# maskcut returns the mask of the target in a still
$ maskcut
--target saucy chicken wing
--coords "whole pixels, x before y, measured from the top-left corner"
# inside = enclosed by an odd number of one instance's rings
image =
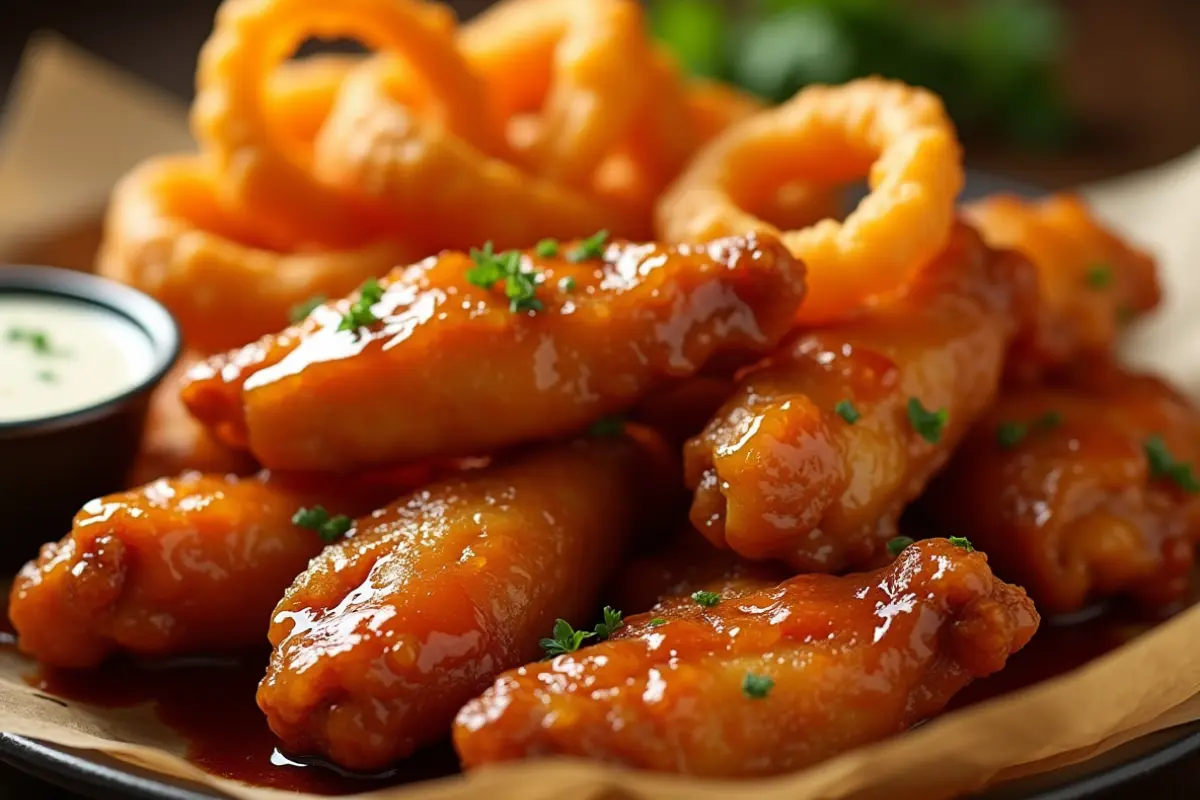
[[[229,443],[247,448],[269,468],[338,470],[377,463],[415,460],[432,455],[475,455],[522,442],[579,431],[598,418],[627,409],[648,391],[692,374],[714,358],[766,351],[783,337],[803,293],[803,269],[778,241],[752,236],[687,247],[589,242],[556,245],[559,256],[449,252],[394,272],[363,295],[317,308],[303,324],[196,367],[183,396],[191,411]]]
[[[360,521],[348,539],[325,550],[293,584],[276,610],[269,637],[275,649],[257,698],[273,730],[293,751],[321,753],[345,768],[375,770],[447,736],[456,711],[501,672],[538,656],[540,638],[549,635],[558,616],[576,623],[588,620],[599,591],[635,528],[654,519],[645,509],[660,487],[679,480],[665,447],[648,439],[640,444],[628,435],[549,445],[456,481],[432,485]]]
[[[1123,326],[1157,306],[1161,297],[1154,260],[1104,227],[1077,195],[1061,194],[1033,202],[1009,195],[996,195],[965,207],[965,214],[992,247],[1017,250],[1029,258],[1037,269],[1039,305],[1033,327],[1020,339],[1007,368],[1010,377],[1023,382],[1079,361],[1108,357]]]
[[[993,398],[1001,376],[1005,354],[1034,285],[1029,265],[1019,256],[990,250],[970,228],[959,224],[947,247],[903,297],[847,323],[799,333],[777,352],[745,373],[738,389],[703,431],[685,446],[687,484],[695,490],[690,520],[709,539],[750,559],[784,559],[799,571],[833,572],[876,565],[905,505],[914,500]]]
[[[362,514],[402,492],[400,487],[281,476],[264,473],[245,479],[191,473],[92,500],[76,515],[72,531],[60,541],[44,544],[37,559],[26,564],[13,583],[8,610],[21,650],[43,663],[66,668],[92,668],[117,651],[148,657],[239,650],[265,643],[272,608],[292,580],[324,546],[320,534],[293,524],[292,517],[300,508],[320,505],[330,514]]]
[[[947,470],[936,480],[921,507],[926,516],[950,529],[970,531],[972,542],[987,552],[999,575],[1025,586],[1044,613],[1075,612],[1091,600],[1125,594],[1153,607],[1177,601],[1186,593],[1200,535],[1200,491],[1192,466],[1200,455],[1200,411],[1158,378],[1115,371],[1105,374],[1094,372],[1067,385],[1015,388],[1007,391],[968,437]]]
[[[453,738],[464,765],[470,768],[493,762],[558,754],[581,756],[642,768],[715,777],[752,777],[782,773],[899,732],[936,713],[971,680],[997,671],[1033,636],[1040,619],[1024,592],[993,577],[984,556],[941,540],[930,540],[908,547],[891,565],[873,573],[846,576],[802,575],[777,585],[720,598],[681,598],[631,619],[608,641],[505,673],[480,697],[467,704],[458,715]]]
[[[179,396],[179,391],[187,373],[203,357],[193,352],[184,354],[151,395],[139,450],[126,485],[138,486],[165,476],[175,476],[190,471],[214,474],[250,475],[257,470],[257,465],[247,453],[226,446],[215,439],[207,428],[190,415]]]

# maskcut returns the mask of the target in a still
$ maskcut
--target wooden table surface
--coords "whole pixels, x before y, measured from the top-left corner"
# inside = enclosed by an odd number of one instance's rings
[[[1069,22],[1068,51],[1062,67],[1062,80],[1074,109],[1086,126],[1087,136],[1067,153],[1044,155],[1017,152],[1001,147],[969,145],[968,158],[976,166],[1048,187],[1061,187],[1160,163],[1200,145],[1200,2],[1187,0],[1061,0]],[[211,26],[215,0],[5,0],[0,15],[0,92],[6,91],[28,35],[37,29],[50,28],[126,69],[184,97],[190,97],[195,54]],[[1122,789],[1095,795],[1098,800],[1141,797],[1150,798],[1196,797],[1200,791],[1200,755],[1164,769]],[[0,765],[0,800],[69,800],[75,796],[35,780],[5,765]],[[487,0],[465,0],[456,4],[466,12],[486,4]]]

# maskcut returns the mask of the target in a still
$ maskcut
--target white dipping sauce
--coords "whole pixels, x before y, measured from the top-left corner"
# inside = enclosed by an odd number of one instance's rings
[[[153,346],[147,334],[124,316],[99,306],[65,297],[38,294],[0,293],[0,423],[32,420],[80,410],[123,394],[150,376],[154,362]]]

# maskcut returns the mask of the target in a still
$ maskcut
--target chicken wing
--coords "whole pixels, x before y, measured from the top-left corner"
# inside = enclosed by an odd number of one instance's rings
[[[379,769],[448,734],[456,711],[502,671],[537,657],[539,638],[549,635],[558,616],[577,623],[588,619],[598,594],[634,528],[653,520],[645,509],[660,487],[678,481],[677,469],[659,469],[670,457],[664,446],[620,436],[592,438],[565,445],[551,445],[458,481],[432,485],[359,522],[348,540],[327,549],[291,587],[277,609],[269,635],[275,649],[257,698],[273,730],[292,751],[321,753],[347,769]]]
[[[598,418],[625,410],[647,391],[693,373],[715,357],[766,351],[783,337],[803,293],[803,269],[777,241],[754,236],[726,239],[696,247],[590,243],[557,245],[559,256],[447,252],[409,268],[394,270],[377,293],[317,308],[303,324],[195,368],[183,396],[190,410],[229,443],[246,447],[269,468],[340,470],[374,463],[415,460],[432,455],[473,455],[540,438],[579,431]]]
[[[293,579],[323,547],[322,537],[291,522],[298,509],[319,504],[331,514],[361,514],[403,492],[399,482],[376,485],[356,480],[352,486],[325,479],[307,480],[264,473],[247,479],[190,473],[93,500],[76,515],[72,531],[60,541],[44,544],[37,560],[26,563],[13,584],[8,611],[22,651],[51,666],[88,669],[118,651],[151,657],[215,651],[226,652],[264,644],[273,606]]]
[[[246,452],[230,448],[217,441],[208,430],[190,415],[178,394],[187,373],[203,357],[193,352],[184,354],[151,395],[139,450],[126,485],[141,485],[165,476],[174,476],[190,471],[214,474],[250,475],[257,470],[257,465]]]
[[[969,531],[975,544],[987,552],[999,574],[1026,587],[1043,612],[1058,613],[1076,611],[1093,599],[1127,594],[1152,607],[1170,603],[1185,595],[1200,531],[1200,489],[1191,467],[1200,454],[1200,412],[1169,386],[1150,376],[1114,371],[1106,375],[1095,372],[1069,385],[1017,388],[1007,391],[969,436],[947,470],[934,483],[921,505],[925,515],[949,529]]]
[[[1040,301],[1035,323],[1019,342],[1008,364],[1009,376],[1023,383],[1082,360],[1107,359],[1123,326],[1158,305],[1160,292],[1154,259],[1112,233],[1094,218],[1080,197],[1062,193],[1033,203],[1010,195],[996,195],[965,207],[964,213],[991,246],[1020,251],[1036,264]]]
[[[558,754],[576,755],[647,769],[727,778],[771,775],[797,769],[851,748],[885,738],[936,714],[970,680],[1002,669],[1009,655],[1027,644],[1040,620],[1025,592],[993,577],[984,556],[939,539],[908,547],[893,564],[874,573],[847,576],[803,575],[774,586],[722,598],[680,599],[633,618],[607,642],[505,673],[480,697],[467,704],[457,716],[453,740],[468,769],[492,762]]]
[[[800,333],[768,359],[745,374],[736,393],[685,450],[686,481],[695,491],[690,520],[707,538],[750,559],[784,559],[799,571],[833,572],[875,565],[905,505],[916,497],[995,395],[1010,340],[1019,326],[1020,311],[1033,305],[1031,268],[1019,255],[993,252],[966,226],[958,225],[948,245],[906,295],[851,322]]]

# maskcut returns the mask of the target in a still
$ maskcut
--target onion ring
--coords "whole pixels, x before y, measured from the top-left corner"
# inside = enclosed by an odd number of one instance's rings
[[[496,247],[527,247],[544,237],[571,238],[588,236],[603,228],[620,237],[637,228],[639,221],[597,199],[530,175],[505,160],[489,156],[447,130],[430,124],[401,104],[391,101],[391,84],[398,79],[393,64],[379,56],[355,71],[346,81],[335,105],[315,144],[314,168],[320,180],[361,193],[388,211],[393,228],[400,227],[418,237],[426,253],[446,248],[465,249],[491,239]]]
[[[291,308],[315,295],[341,296],[371,277],[382,275],[393,265],[411,260],[417,253],[391,242],[375,243],[342,252],[282,253],[261,245],[239,219],[226,213],[217,198],[217,179],[209,162],[194,156],[172,156],[149,160],[121,180],[113,194],[105,224],[105,239],[98,262],[98,273],[142,289],[160,300],[176,315],[188,346],[210,352],[240,345],[287,324]]]
[[[788,178],[819,186],[831,186],[867,175],[871,193],[843,223],[830,218],[781,235],[791,250],[809,266],[810,293],[796,320],[807,325],[832,322],[897,291],[946,244],[954,219],[954,201],[964,181],[960,147],[939,98],[925,90],[875,78],[855,81],[836,87],[810,86],[782,105],[755,115],[731,127],[705,148],[659,202],[655,218],[660,238],[670,242],[711,239],[728,233],[762,229],[780,236],[775,227],[745,211],[746,202],[772,191]]]
[[[256,227],[275,247],[287,247],[304,240],[331,247],[356,246],[378,230],[378,218],[314,178],[309,171],[309,153],[272,134],[262,95],[268,73],[310,36],[351,35],[371,46],[402,56],[427,92],[432,118],[486,152],[500,152],[503,139],[486,103],[484,89],[454,46],[455,23],[452,13],[443,6],[416,0],[340,0],[335,4],[318,0],[228,0],[220,7],[214,31],[202,49],[197,72],[197,94],[192,113],[193,133],[217,165],[219,198],[227,207],[252,210]]]
[[[530,155],[538,175],[574,188],[587,189],[599,165],[628,131],[650,93],[645,77],[654,67],[653,53],[646,35],[643,9],[636,0],[510,0],[496,5],[463,28],[458,39],[465,58],[483,78],[503,120],[540,109],[536,140],[531,143]]]

